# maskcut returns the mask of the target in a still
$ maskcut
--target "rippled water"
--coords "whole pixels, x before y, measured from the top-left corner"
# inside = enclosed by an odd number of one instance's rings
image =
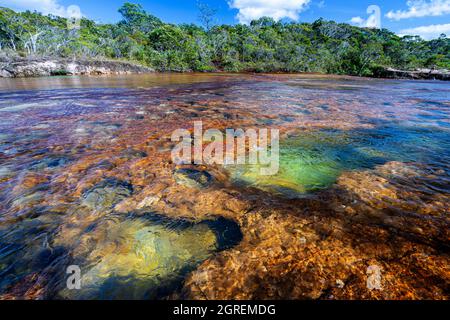
[[[281,148],[280,171],[276,176],[260,176],[256,167],[201,168],[212,173],[215,181],[208,189],[223,192],[239,192],[243,199],[256,196],[245,192],[255,189],[264,191],[264,197],[307,198],[331,189],[344,174],[350,172],[369,172],[390,163],[400,163],[418,168],[413,179],[388,181],[397,188],[406,182],[408,191],[422,198],[439,199],[440,203],[448,203],[450,188],[450,86],[443,82],[388,81],[334,77],[281,75],[157,75],[95,78],[71,77],[17,80],[0,80],[0,93],[0,294],[3,298],[114,299],[151,299],[168,297],[182,289],[185,278],[200,265],[220,252],[239,244],[243,236],[238,226],[239,216],[222,218],[223,207],[200,197],[208,191],[178,183],[169,157],[173,144],[169,139],[173,129],[192,128],[193,121],[203,120],[205,128],[276,128],[281,130]],[[79,264],[83,271],[83,289],[78,291],[66,290],[66,267]],[[374,186],[369,183],[358,187],[377,196]],[[201,198],[194,203],[187,200],[191,193]],[[396,167],[390,174],[395,176],[404,169]],[[205,212],[197,216],[191,212]],[[447,212],[437,210],[446,217]]]
[[[324,189],[329,188],[344,171],[369,169],[390,161],[415,162],[427,163],[436,168],[443,168],[448,174],[449,156],[448,146],[450,142],[449,133],[445,130],[441,131],[431,127],[422,126],[418,127],[406,127],[390,124],[377,129],[341,131],[325,129],[287,138],[280,147],[280,172],[274,176],[260,176],[259,166],[238,167],[233,170],[233,175],[236,180],[247,185],[253,185],[263,189],[284,194],[293,197]]]

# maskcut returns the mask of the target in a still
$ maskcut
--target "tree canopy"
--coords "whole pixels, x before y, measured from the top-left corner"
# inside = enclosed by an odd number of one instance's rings
[[[434,68],[450,68],[450,40],[444,35],[435,40],[427,41],[415,36],[400,37],[386,29],[382,30],[356,27],[348,24],[320,19],[312,23],[279,22],[266,17],[253,21],[248,25],[214,25],[214,10],[199,6],[203,27],[192,24],[169,24],[148,13],[139,4],[125,3],[119,10],[123,19],[115,24],[102,24],[83,18],[80,29],[69,29],[65,18],[28,11],[19,13],[6,8],[0,8],[0,50],[8,54],[72,57],[121,59],[133,61],[150,66],[162,71],[210,71],[215,70],[265,72],[316,72],[357,75],[371,75],[380,68],[391,67],[401,69]]]

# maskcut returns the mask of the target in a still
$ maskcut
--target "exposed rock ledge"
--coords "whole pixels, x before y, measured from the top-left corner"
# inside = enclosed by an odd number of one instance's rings
[[[27,59],[4,61],[0,61],[0,77],[14,78],[23,77],[38,77],[47,76],[70,75],[99,75],[120,74],[143,73],[155,72],[150,68],[126,62],[107,60],[83,60],[61,59],[50,58],[48,59],[35,59],[33,60]]]
[[[391,68],[389,68],[378,71],[376,75],[377,77],[397,79],[403,79],[426,80],[437,80],[450,81],[450,71],[444,70],[423,69],[419,69],[414,71],[409,71],[399,70]]]

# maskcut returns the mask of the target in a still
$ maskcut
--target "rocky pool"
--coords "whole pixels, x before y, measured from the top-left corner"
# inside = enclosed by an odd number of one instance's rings
[[[446,82],[382,80],[316,75],[155,74],[151,75],[99,77],[61,77],[30,79],[0,79],[0,299],[417,299],[448,299],[450,280],[449,256],[450,168],[450,88]],[[175,144],[169,139],[175,129],[192,130],[194,121],[201,121],[206,128],[280,129],[280,169],[275,176],[261,176],[257,165],[175,165],[170,157]],[[74,265],[81,269],[81,290],[67,289],[67,268]],[[380,269],[378,288],[368,286],[369,270]]]

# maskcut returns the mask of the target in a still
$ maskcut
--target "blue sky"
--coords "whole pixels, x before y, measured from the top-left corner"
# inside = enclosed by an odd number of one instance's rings
[[[301,21],[311,22],[321,17],[339,22],[350,22],[356,25],[373,26],[376,17],[366,11],[369,5],[377,5],[380,9],[380,22],[382,26],[400,34],[419,34],[426,38],[433,38],[442,33],[450,34],[450,0],[354,0],[350,1],[346,0],[203,0],[203,2],[218,10],[217,19],[218,23],[231,24],[241,22],[245,23],[262,15],[272,16],[277,19],[290,19]],[[79,6],[83,15],[99,22],[116,22],[120,20],[120,16],[117,10],[125,1],[121,0],[0,0],[0,5],[19,10],[34,10],[61,15],[66,15],[67,9],[71,4]],[[198,23],[197,0],[129,0],[132,2],[141,4],[146,10],[167,22],[176,23]]]

